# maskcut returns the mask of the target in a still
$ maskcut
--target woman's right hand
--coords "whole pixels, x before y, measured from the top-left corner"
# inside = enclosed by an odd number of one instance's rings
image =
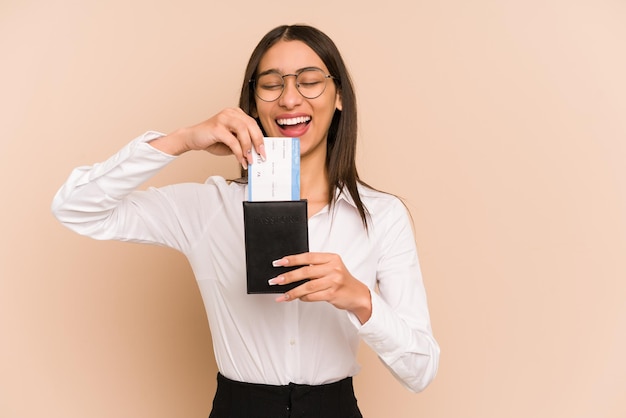
[[[248,163],[252,163],[251,151],[252,147],[265,159],[265,153],[263,142],[263,135],[256,121],[239,108],[227,108],[201,123],[185,128],[180,129],[166,136],[158,138],[149,143],[154,147],[171,155],[178,155],[191,150],[203,150],[216,155],[226,155],[233,154],[243,167],[247,168]]]

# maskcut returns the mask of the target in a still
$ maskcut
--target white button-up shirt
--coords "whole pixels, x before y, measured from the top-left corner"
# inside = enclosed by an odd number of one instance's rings
[[[356,355],[360,338],[365,341],[403,384],[411,391],[422,391],[434,377],[438,368],[439,348],[432,335],[426,297],[409,216],[402,202],[394,196],[359,186],[359,192],[370,216],[367,231],[349,194],[339,192],[336,204],[313,215],[308,222],[310,251],[338,253],[351,274],[369,287],[372,297],[372,316],[362,325],[354,315],[324,302],[275,302],[276,295],[249,295],[246,291],[245,255],[242,202],[247,196],[247,185],[227,181],[220,177],[211,177],[204,184],[189,183],[137,191],[140,185],[176,158],[155,149],[148,142],[162,134],[149,132],[133,141],[105,162],[75,169],[55,197],[52,206],[53,213],[67,228],[96,239],[110,239],[162,245],[177,249],[186,255],[197,280],[209,321],[218,369],[227,378],[244,382],[285,385],[291,382],[314,385],[333,382],[358,373]]]

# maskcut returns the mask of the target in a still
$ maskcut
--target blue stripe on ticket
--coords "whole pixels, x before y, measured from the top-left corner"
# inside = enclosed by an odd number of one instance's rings
[[[299,138],[292,138],[292,174],[291,179],[292,189],[291,200],[300,200],[300,143]]]

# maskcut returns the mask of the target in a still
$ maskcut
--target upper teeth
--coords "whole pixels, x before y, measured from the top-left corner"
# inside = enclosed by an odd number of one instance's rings
[[[299,116],[301,117],[289,118],[281,119],[277,119],[277,123],[281,125],[294,125],[296,124],[308,122],[311,118],[308,116]]]

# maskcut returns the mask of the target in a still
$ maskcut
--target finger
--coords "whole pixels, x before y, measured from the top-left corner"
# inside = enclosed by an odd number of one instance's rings
[[[268,284],[273,285],[284,285],[305,280],[318,280],[325,277],[333,277],[337,270],[327,263],[322,265],[307,265],[278,275],[268,280]]]
[[[236,138],[239,146],[241,150],[242,162],[244,169],[247,169],[247,166],[253,162],[252,153],[252,143],[250,135],[247,124],[242,121],[237,121],[233,123],[232,132]]]
[[[245,170],[249,164],[253,162],[251,153],[252,143],[250,134],[247,123],[239,117],[229,120],[225,126],[228,131],[228,135],[225,135],[222,141],[228,145],[237,159],[242,165]]]
[[[284,285],[306,279],[315,279],[319,276],[313,274],[311,266],[305,266],[303,267],[280,274],[275,277],[268,280],[268,285]]]
[[[247,159],[244,154],[243,148],[240,140],[233,131],[229,127],[225,126],[216,133],[216,135],[220,142],[227,146],[235,157],[237,161],[239,161],[243,168],[246,169],[248,164]]]
[[[240,109],[241,112],[244,116],[244,120],[247,126],[248,135],[253,147],[256,151],[261,157],[262,161],[266,161],[266,153],[264,143],[264,139],[263,134],[260,128],[255,119],[246,114]]]
[[[326,282],[318,280],[306,282],[283,294],[276,298],[277,302],[299,299],[309,302],[327,300],[329,300],[331,293],[331,286]]]
[[[252,148],[253,147],[264,161],[266,158],[265,150],[264,148],[263,135],[256,121],[239,108],[235,108],[234,111],[235,116],[232,121],[232,125],[233,133],[238,139],[243,152],[243,156],[246,161],[246,166],[253,163]]]
[[[264,143],[264,139],[262,134],[259,129],[258,135],[256,135],[252,136],[252,141],[254,148],[256,151],[260,156],[262,161],[266,161],[267,157]]]
[[[273,266],[277,267],[296,266],[301,265],[322,264],[327,263],[332,261],[339,256],[335,255],[337,254],[328,253],[310,252],[292,255],[288,255],[272,262]]]
[[[260,130],[253,119],[242,111],[240,108],[226,108],[210,119],[210,125],[214,131],[213,135],[215,142],[221,143],[228,147],[232,153],[245,169],[252,160],[250,157],[252,144],[251,137],[261,135]],[[209,151],[215,150],[217,147],[210,147]],[[258,132],[248,131],[256,129]]]

